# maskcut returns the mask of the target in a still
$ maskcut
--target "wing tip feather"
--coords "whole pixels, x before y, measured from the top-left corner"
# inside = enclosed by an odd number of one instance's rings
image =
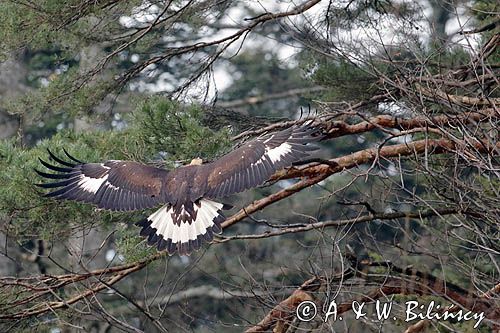
[[[63,146],[63,151],[66,155],[69,158],[75,162],[80,163],[78,164],[83,164],[86,162],[83,162],[77,159],[68,153],[68,152]]]

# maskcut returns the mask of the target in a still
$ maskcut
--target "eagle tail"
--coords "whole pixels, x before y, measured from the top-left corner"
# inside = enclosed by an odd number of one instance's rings
[[[221,211],[228,208],[227,205],[206,199],[200,199],[194,206],[195,214],[192,220],[179,219],[176,215],[174,207],[168,203],[148,217],[135,224],[142,227],[140,235],[147,238],[148,245],[152,246],[156,246],[159,251],[166,250],[170,256],[176,252],[182,255],[188,255],[192,252],[199,249],[204,242],[212,242],[214,234],[218,234],[222,232],[221,223],[226,219]]]

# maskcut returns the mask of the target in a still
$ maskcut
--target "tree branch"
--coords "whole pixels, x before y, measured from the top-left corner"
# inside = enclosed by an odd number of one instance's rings
[[[294,317],[296,308],[302,301],[313,301],[313,297],[309,293],[317,290],[322,286],[323,282],[321,278],[315,277],[306,281],[287,298],[274,307],[258,324],[246,330],[245,333],[267,332],[274,326],[273,332],[285,333],[288,328],[292,318]]]
[[[324,164],[305,167],[300,169],[296,168],[292,168],[275,173],[269,181],[274,181],[284,179],[306,177],[297,183],[287,188],[256,201],[241,210],[226,220],[222,225],[224,229],[242,220],[248,215],[260,210],[271,204],[283,199],[306,188],[318,183],[335,173],[356,167],[360,165],[372,162],[377,158],[388,158],[418,154],[432,151],[433,154],[439,154],[454,151],[458,145],[457,143],[447,139],[425,140],[414,141],[414,142],[381,147],[382,148],[371,148],[363,150],[344,156],[329,160],[333,163],[329,165]],[[476,148],[481,151],[492,151],[500,149],[500,143],[497,143],[495,147],[484,146],[483,144],[477,143]],[[338,165],[336,167],[330,165]]]
[[[272,237],[287,234],[304,232],[312,230],[322,230],[329,227],[336,227],[350,224],[354,224],[370,222],[376,220],[389,220],[401,218],[425,218],[435,216],[442,216],[460,213],[459,209],[453,209],[437,209],[418,212],[404,212],[382,213],[370,214],[365,216],[342,220],[325,221],[313,223],[304,226],[285,228],[275,231],[271,231],[260,234],[241,235],[229,236],[218,236],[216,242],[218,243],[222,243],[233,240],[240,239],[259,239]]]
[[[219,107],[228,108],[235,108],[248,105],[253,105],[276,99],[281,99],[286,97],[299,96],[310,93],[322,91],[326,90],[326,88],[319,86],[314,87],[291,89],[286,91],[258,96],[253,96],[235,100],[227,101],[219,101],[215,104]]]

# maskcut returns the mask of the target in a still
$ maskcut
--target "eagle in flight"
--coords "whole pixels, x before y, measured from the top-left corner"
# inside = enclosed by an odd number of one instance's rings
[[[240,147],[212,162],[202,164],[200,159],[195,159],[190,164],[170,171],[132,161],[111,160],[101,163],[85,163],[72,156],[64,150],[70,161],[62,160],[49,151],[51,158],[61,165],[52,165],[40,159],[43,166],[57,173],[48,173],[35,170],[40,176],[54,181],[37,185],[43,188],[56,189],[44,195],[51,198],[73,200],[93,204],[102,209],[117,211],[131,211],[163,206],[148,217],[136,223],[142,228],[140,235],[147,238],[147,243],[161,251],[165,250],[170,254],[177,253],[187,255],[200,248],[203,243],[213,241],[213,235],[222,232],[221,224],[225,219],[222,210],[231,208],[212,199],[222,197],[261,185],[277,171],[307,156],[309,152],[318,149],[308,143],[320,140],[321,136],[319,129],[310,123],[293,126],[278,132],[264,134],[244,144]]]

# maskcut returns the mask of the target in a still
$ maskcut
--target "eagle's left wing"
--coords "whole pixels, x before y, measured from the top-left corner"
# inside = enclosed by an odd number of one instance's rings
[[[319,148],[309,145],[309,143],[321,140],[320,130],[308,123],[301,126],[294,126],[278,132],[266,134],[246,143],[242,146],[211,163],[201,165],[207,178],[207,189],[205,195],[209,197],[221,197],[260,185],[270,178],[275,172],[307,156],[309,152]]]
[[[66,199],[96,204],[99,208],[117,211],[127,211],[151,208],[165,201],[163,189],[167,177],[168,171],[136,162],[111,160],[103,163],[83,163],[65,152],[71,162],[65,161],[57,157],[49,151],[50,157],[62,166],[49,164],[40,158],[40,162],[47,168],[58,173],[47,173],[35,170],[42,177],[55,181],[51,183],[37,184],[38,187],[56,189],[44,196],[60,199]]]

